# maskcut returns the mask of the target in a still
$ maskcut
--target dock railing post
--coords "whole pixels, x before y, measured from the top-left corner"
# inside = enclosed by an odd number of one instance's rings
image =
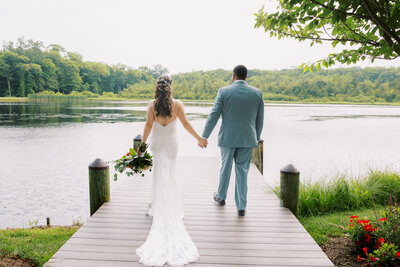
[[[133,140],[133,147],[135,150],[137,152],[141,143],[142,139],[142,137],[140,134],[136,136]]]
[[[294,165],[290,164],[283,167],[280,171],[280,198],[281,206],[288,208],[298,218],[299,202],[299,182],[300,172]]]
[[[109,171],[109,167],[104,160],[98,158],[92,162],[89,166],[89,182],[90,204],[90,217],[102,206],[104,202],[108,202],[110,199],[110,184]]]
[[[263,140],[259,140],[258,143],[258,147],[253,148],[252,154],[252,158],[251,162],[255,164],[262,175],[263,173]]]

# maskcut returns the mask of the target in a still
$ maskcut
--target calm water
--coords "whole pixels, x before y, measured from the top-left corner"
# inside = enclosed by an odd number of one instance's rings
[[[73,220],[85,221],[89,214],[88,193],[88,164],[96,158],[111,160],[118,158],[131,146],[133,138],[143,130],[147,102],[106,102],[80,105],[26,104],[0,104],[0,228],[13,227],[27,227],[29,220],[39,219],[39,224],[45,224],[45,218],[50,217],[53,225],[72,224]],[[400,107],[336,105],[266,105],[264,131],[262,136],[264,140],[264,178],[273,185],[278,181],[280,168],[291,162],[301,170],[301,180],[318,179],[328,179],[339,174],[362,175],[373,169],[390,169],[400,172]],[[219,150],[216,144],[218,128],[213,131],[207,151],[198,148],[194,139],[180,127],[181,137],[180,156],[192,156],[219,157]],[[196,130],[201,133],[211,105],[198,103],[185,104],[188,116]],[[120,181],[110,183],[113,190],[124,178],[120,175]]]

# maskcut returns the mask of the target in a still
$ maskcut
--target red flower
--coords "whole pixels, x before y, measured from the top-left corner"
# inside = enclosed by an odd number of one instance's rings
[[[128,156],[130,155],[130,152],[129,152],[125,155]]]
[[[367,256],[368,256],[368,251],[367,247],[366,247],[362,248],[362,249]]]
[[[363,237],[365,237],[365,241],[368,243],[372,242],[371,241],[371,238],[369,234],[368,233]]]
[[[379,219],[379,221],[384,222],[382,221],[387,221],[387,218],[384,217],[384,218]]]
[[[373,263],[374,262],[378,259],[376,258],[372,256],[371,255],[370,259]]]
[[[396,253],[396,257],[399,258],[400,256],[400,251]]]
[[[350,227],[354,227],[354,225],[352,224],[350,224]]]
[[[363,225],[365,231],[372,231],[372,226],[370,224],[367,224]]]
[[[384,238],[378,238],[378,239],[375,246],[374,247],[375,249],[379,249],[384,242]]]
[[[127,166],[130,168],[132,168],[132,165]]]
[[[358,219],[358,216],[351,216],[351,219]]]
[[[357,261],[361,262],[360,261],[364,260],[364,258],[361,258],[358,254]]]
[[[351,218],[350,222],[353,223],[354,222]]]

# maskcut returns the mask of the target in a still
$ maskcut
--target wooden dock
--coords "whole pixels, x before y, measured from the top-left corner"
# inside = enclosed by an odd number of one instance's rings
[[[184,222],[188,231],[199,250],[200,257],[197,262],[189,265],[195,267],[208,267],[249,266],[253,267],[270,266],[334,266],[328,258],[299,222],[288,209],[279,206],[279,200],[269,187],[265,185],[263,177],[253,164],[248,179],[248,204],[246,217],[238,217],[234,201],[234,172],[232,177],[226,206],[217,206],[211,197],[217,186],[220,163],[219,158],[188,157],[178,159],[177,177],[181,188],[185,211]],[[111,194],[111,201],[103,205],[60,249],[45,266],[53,267],[57,266],[114,266],[145,266],[139,263],[135,251],[144,241],[150,229],[152,218],[145,215],[150,199],[151,175],[146,174],[145,178],[129,177]]]

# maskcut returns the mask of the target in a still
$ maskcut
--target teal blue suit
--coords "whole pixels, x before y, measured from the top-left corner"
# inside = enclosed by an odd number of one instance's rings
[[[236,183],[235,186],[235,201],[238,210],[245,210],[247,203],[247,176],[250,164],[252,153],[252,148],[258,146],[258,142],[262,131],[264,118],[264,104],[261,90],[248,85],[246,81],[242,80],[236,80],[233,84],[219,89],[217,96],[212,109],[208,117],[202,137],[209,138],[209,137],[219,119],[222,115],[222,122],[218,136],[218,145],[221,150],[221,155],[222,163],[220,173],[220,180],[217,194],[219,198],[225,201],[232,169],[233,161],[235,162]]]

